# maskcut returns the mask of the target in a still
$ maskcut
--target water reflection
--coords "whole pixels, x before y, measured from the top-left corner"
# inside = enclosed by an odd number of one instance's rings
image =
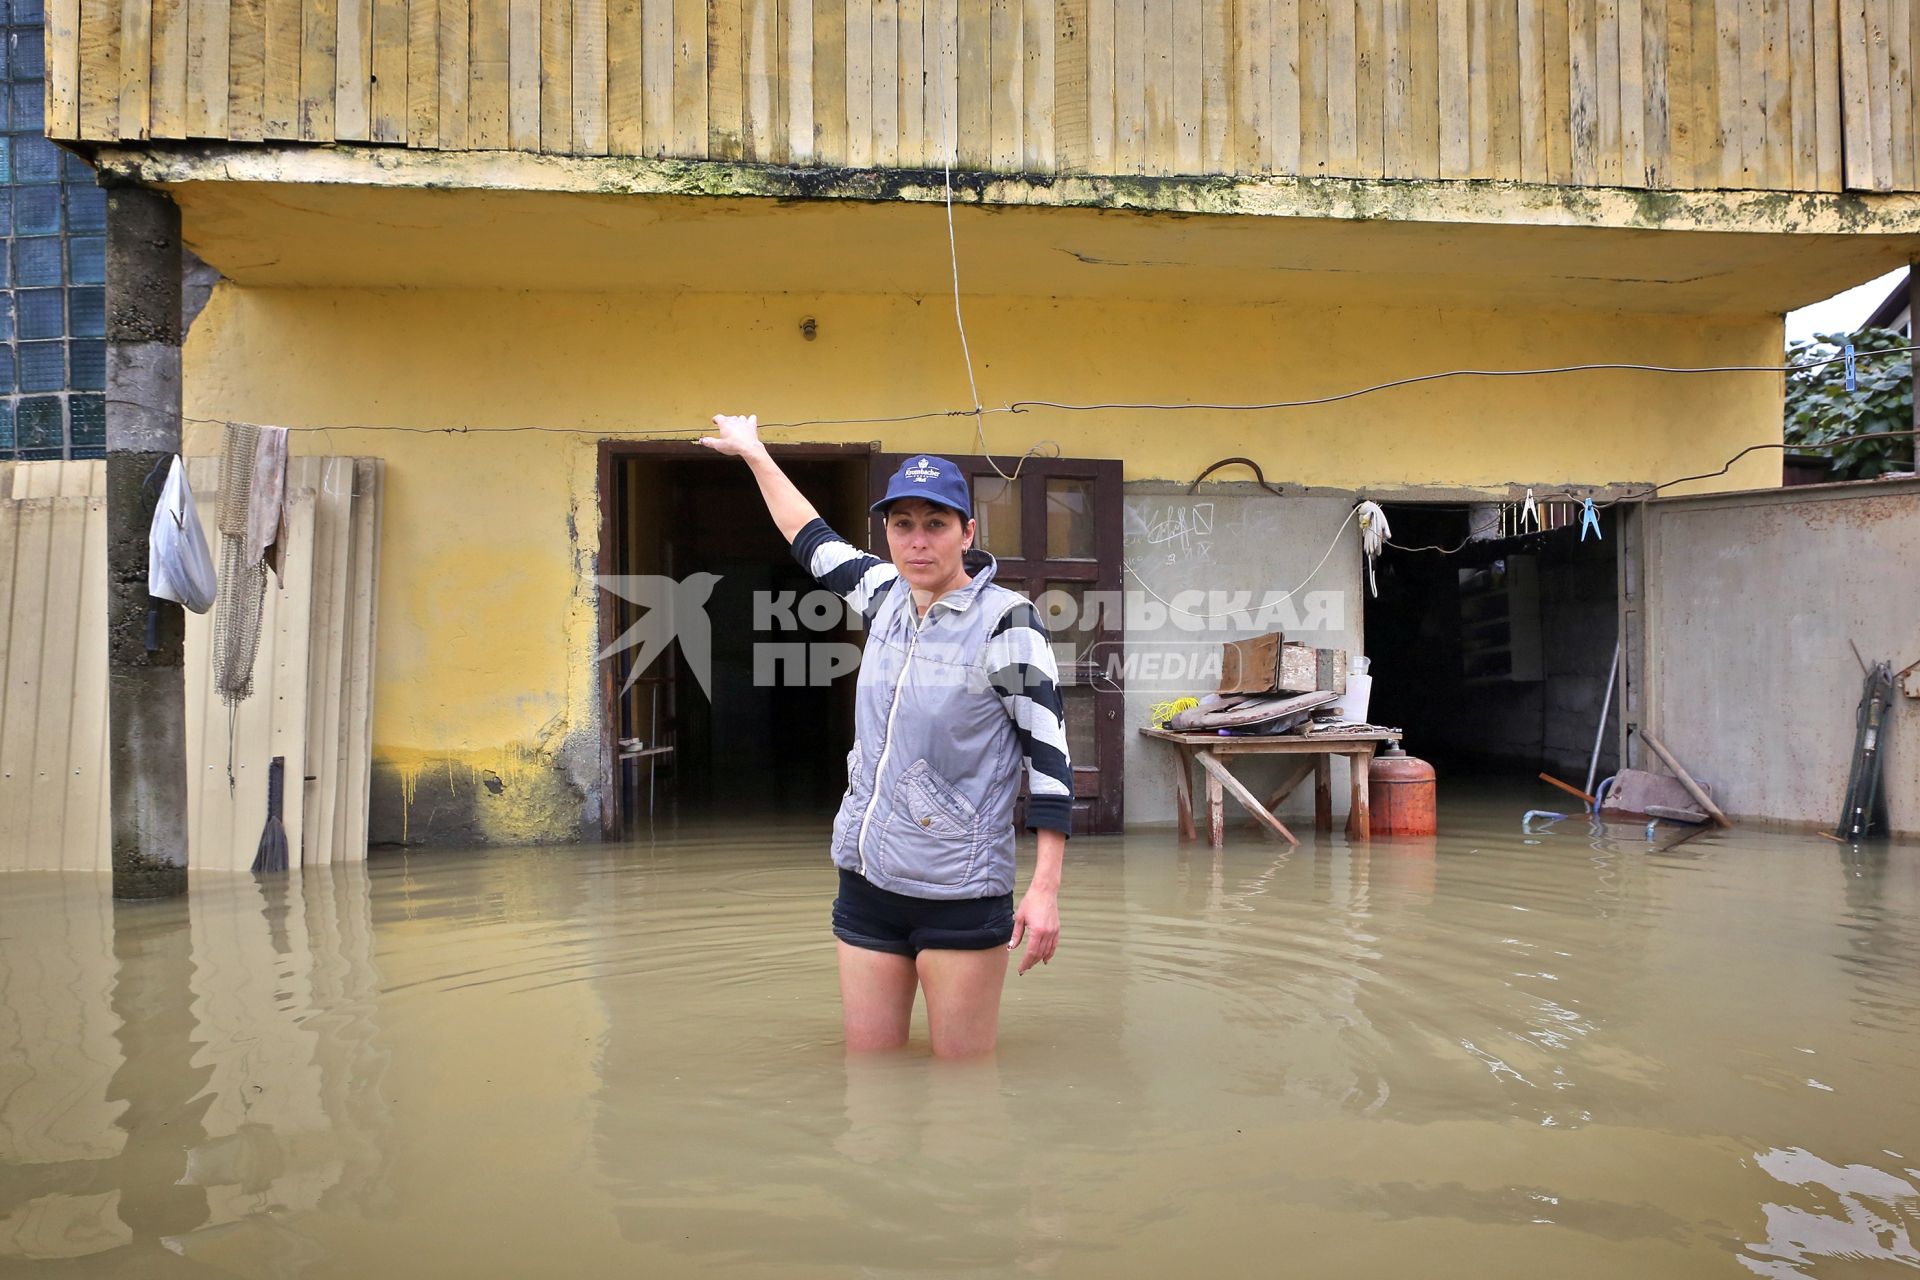
[[[1840,851],[1823,842],[1742,832],[1706,834],[1672,856],[1576,823],[1523,837],[1513,807],[1453,804],[1441,839],[1354,846],[1333,835],[1283,847],[1237,831],[1218,852],[1149,832],[1070,846],[1062,960],[1007,984],[1001,1054],[987,1064],[932,1063],[921,1026],[906,1054],[849,1062],[840,1050],[822,830],[716,825],[643,846],[497,851],[308,870],[289,882],[200,881],[190,902],[115,908],[95,880],[21,875],[0,882],[0,1265],[66,1275],[362,1276],[406,1265],[433,1274],[861,1275],[1530,1274],[1616,1276],[1819,1275],[1912,1266],[1920,1173],[1895,1136],[1920,1132],[1920,850]]]
[[[1772,1203],[1764,1205],[1767,1240],[1746,1246],[1750,1255],[1739,1259],[1754,1274],[1781,1278],[1806,1275],[1805,1266],[1831,1260],[1897,1263],[1920,1269],[1920,1250],[1916,1250],[1907,1224],[1920,1219],[1920,1194],[1910,1182],[1864,1163],[1838,1167],[1803,1149],[1770,1150],[1754,1157],[1757,1165],[1787,1186],[1827,1191],[1817,1209]]]
[[[287,1232],[272,1216],[314,1210],[333,1196],[362,1209],[378,1202],[387,1155],[375,1013],[379,989],[365,867],[344,865],[298,869],[286,880],[258,884],[247,878],[202,878],[187,901],[113,903],[106,877],[23,876],[10,880],[0,925],[0,1011],[6,1018],[0,1073],[0,1257],[46,1261],[95,1256],[115,1274],[163,1274],[191,1259],[254,1274],[300,1274],[325,1252]]]

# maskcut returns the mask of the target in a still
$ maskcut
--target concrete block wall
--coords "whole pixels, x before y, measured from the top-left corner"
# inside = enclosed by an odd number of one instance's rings
[[[1280,497],[1246,485],[1210,486],[1191,496],[1185,486],[1156,483],[1128,484],[1125,508],[1125,588],[1130,615],[1125,640],[1130,656],[1161,652],[1217,655],[1222,642],[1276,629],[1312,645],[1363,652],[1362,565],[1358,533],[1344,525],[1355,501],[1350,494],[1306,492]],[[1131,679],[1126,694],[1126,824],[1174,822],[1171,751],[1138,735],[1154,703],[1217,688],[1217,666],[1210,680]],[[1179,601],[1183,592],[1200,592],[1201,601],[1185,598],[1196,613],[1221,606],[1202,603],[1213,593],[1249,593],[1254,600],[1294,590],[1297,625],[1249,627],[1154,618],[1156,596]],[[1236,772],[1258,794],[1279,765],[1262,761],[1236,765]],[[1348,783],[1344,762],[1334,762],[1335,817],[1345,814]],[[1312,787],[1303,785],[1280,810],[1283,815],[1311,814]]]

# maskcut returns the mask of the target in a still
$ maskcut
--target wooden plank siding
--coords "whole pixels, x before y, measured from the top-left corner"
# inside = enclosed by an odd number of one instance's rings
[[[1920,0],[53,0],[48,9],[48,132],[60,140],[295,141],[924,170],[951,158],[960,168],[1001,172],[1489,180],[1639,188],[1912,191],[1920,186]]]

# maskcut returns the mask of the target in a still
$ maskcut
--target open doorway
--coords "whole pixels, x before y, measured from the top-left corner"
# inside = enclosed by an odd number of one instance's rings
[[[1369,719],[1405,728],[1408,748],[1433,763],[1443,779],[1474,776],[1525,777],[1544,771],[1580,786],[1586,781],[1599,735],[1598,778],[1616,768],[1619,698],[1614,696],[1604,732],[1600,724],[1618,632],[1618,589],[1613,512],[1601,511],[1601,537],[1580,538],[1578,504],[1542,506],[1543,529],[1515,534],[1497,506],[1384,504],[1396,544],[1381,557],[1376,572],[1378,593],[1365,601],[1365,630],[1374,678]]]
[[[695,444],[605,444],[601,450],[602,576],[653,576],[712,585],[703,603],[712,642],[706,687],[678,641],[649,656],[641,646],[614,653],[603,665],[602,684],[609,709],[607,755],[612,767],[604,827],[610,838],[645,829],[651,818],[750,813],[801,818],[830,817],[845,785],[844,755],[853,737],[853,680],[800,680],[784,665],[768,680],[769,646],[838,639],[858,645],[858,633],[793,630],[794,603],[815,588],[767,514],[751,472],[734,459],[716,457]],[[865,527],[870,448],[862,446],[772,446],[784,470],[833,527],[857,539]],[[615,591],[601,592],[602,648],[613,646],[650,608]]]

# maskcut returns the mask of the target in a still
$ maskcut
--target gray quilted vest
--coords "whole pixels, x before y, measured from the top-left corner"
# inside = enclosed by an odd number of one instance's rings
[[[964,899],[1008,894],[1013,887],[1015,836],[1012,814],[1025,768],[1014,725],[983,667],[983,649],[996,623],[1024,597],[992,583],[996,562],[984,552],[966,554],[972,582],[936,601],[916,628],[910,591],[903,579],[894,582],[870,624],[857,682],[855,744],[847,759],[849,783],[833,827],[832,856],[837,866],[857,871],[879,888],[926,899]]]

